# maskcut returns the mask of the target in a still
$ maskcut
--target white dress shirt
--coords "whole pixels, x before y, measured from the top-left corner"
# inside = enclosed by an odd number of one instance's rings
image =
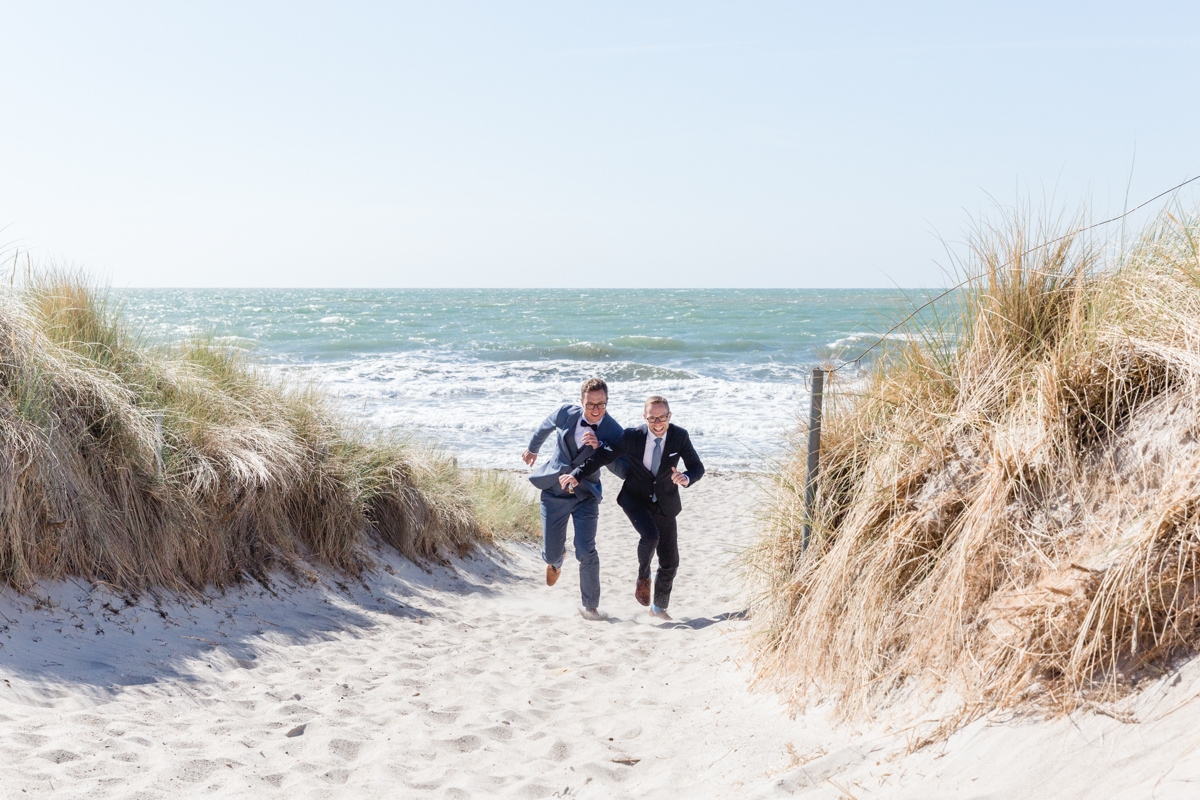
[[[652,432],[647,427],[647,432],[646,443],[644,452],[643,463],[647,470],[651,470],[653,458],[653,454],[656,438]],[[661,438],[662,440],[662,448],[660,458],[660,462],[667,457],[666,446],[665,441],[669,432],[670,424],[669,423]],[[682,474],[686,477],[688,473],[684,472]]]
[[[654,434],[648,428],[647,433],[643,461],[644,466],[647,470],[651,470],[652,464],[653,454],[656,438]],[[660,459],[665,458],[667,454],[665,451],[665,440],[669,431],[670,424],[668,422],[668,427],[661,437],[662,441],[662,448],[660,452]]]
[[[582,414],[574,431],[575,443],[577,449],[582,449],[584,446],[583,440],[584,434],[590,429],[584,425],[586,419]],[[603,422],[603,416],[600,421]],[[593,429],[593,433],[597,432]]]

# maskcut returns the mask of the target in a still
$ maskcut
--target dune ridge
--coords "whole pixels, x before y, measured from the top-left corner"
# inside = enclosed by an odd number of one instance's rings
[[[29,270],[0,296],[0,581],[23,589],[40,580],[77,576],[135,593],[152,587],[187,591],[226,586],[252,576],[264,582],[272,569],[301,569],[306,560],[355,574],[370,565],[364,545],[375,538],[413,559],[461,553],[501,532],[483,520],[528,522],[529,515],[488,514],[477,499],[511,502],[515,491],[495,483],[478,491],[450,456],[397,435],[370,431],[339,416],[320,386],[293,384],[276,378],[244,351],[203,336],[172,344],[149,341],[130,327],[116,304],[77,273]]]
[[[1020,208],[995,225],[982,224],[971,233],[970,254],[956,268],[981,278],[936,314],[941,325],[893,343],[868,380],[851,397],[834,382],[827,396],[814,541],[802,554],[804,430],[772,491],[769,531],[754,554],[760,584],[758,678],[776,686],[800,706],[814,693],[834,693],[848,714],[871,713],[908,694],[902,687],[959,694],[966,717],[998,708],[1031,706],[1054,712],[1107,703],[1159,674],[1199,645],[1200,451],[1196,439],[1200,382],[1200,221],[1194,213],[1164,212],[1125,250],[1077,234],[1038,248],[1081,226],[1079,219],[1036,219]]]

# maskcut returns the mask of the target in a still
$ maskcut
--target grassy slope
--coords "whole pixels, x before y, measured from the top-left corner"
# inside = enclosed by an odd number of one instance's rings
[[[979,709],[1037,701],[1058,710],[1118,694],[1200,644],[1197,622],[1200,543],[1200,299],[1199,220],[1167,216],[1153,224],[1133,247],[1109,257],[1078,236],[1023,257],[1021,253],[1060,234],[1019,219],[975,232],[972,258],[961,268],[984,277],[961,300],[958,318],[938,336],[898,346],[852,398],[833,389],[827,401],[815,543],[802,558],[798,541],[803,497],[804,431],[776,486],[769,532],[753,554],[762,583],[757,661],[762,675],[800,701],[812,691],[836,694],[848,711],[879,707],[905,683],[936,691],[951,685]]]
[[[522,523],[485,518],[492,504],[515,503],[502,486],[489,486],[491,501],[472,499],[472,482],[449,456],[407,441],[358,428],[338,416],[320,389],[284,384],[242,354],[201,339],[174,346],[151,345],[132,332],[116,308],[78,276],[49,273],[28,276],[23,286],[0,298],[0,580],[24,588],[38,579],[76,575],[132,590],[155,586],[181,590],[220,586],[307,558],[353,573],[368,566],[363,544],[373,536],[412,558],[462,551]]]

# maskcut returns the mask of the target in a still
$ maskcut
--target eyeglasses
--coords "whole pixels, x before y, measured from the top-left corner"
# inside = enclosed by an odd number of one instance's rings
[[[607,404],[606,402],[602,402],[598,403],[585,403],[585,408],[589,410],[601,410],[606,408]]]
[[[658,424],[663,423],[668,421],[671,415],[669,412],[667,414],[660,416],[644,416],[648,423],[654,424]]]

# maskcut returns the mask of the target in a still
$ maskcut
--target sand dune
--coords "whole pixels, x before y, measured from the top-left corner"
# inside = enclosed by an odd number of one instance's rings
[[[380,553],[385,570],[353,586],[323,574],[315,585],[283,580],[269,591],[255,585],[196,605],[142,598],[131,606],[104,588],[56,583],[40,600],[6,594],[0,608],[0,795],[117,798],[219,795],[223,797],[640,797],[1083,797],[1116,785],[1136,796],[1185,797],[1200,778],[1194,708],[1184,702],[1200,691],[1200,670],[1189,668],[1142,695],[1134,713],[1169,714],[1137,726],[1098,716],[1055,722],[979,721],[943,743],[908,753],[920,715],[857,727],[832,725],[821,705],[793,720],[775,694],[749,691],[743,665],[746,601],[729,566],[730,555],[749,542],[754,488],[746,478],[713,476],[688,491],[681,533],[683,562],[673,601],[674,624],[654,624],[633,598],[634,537],[613,501],[605,502],[600,531],[605,622],[589,623],[578,617],[578,580],[571,560],[557,587],[547,588],[535,549],[516,545],[444,566],[421,567]]]

